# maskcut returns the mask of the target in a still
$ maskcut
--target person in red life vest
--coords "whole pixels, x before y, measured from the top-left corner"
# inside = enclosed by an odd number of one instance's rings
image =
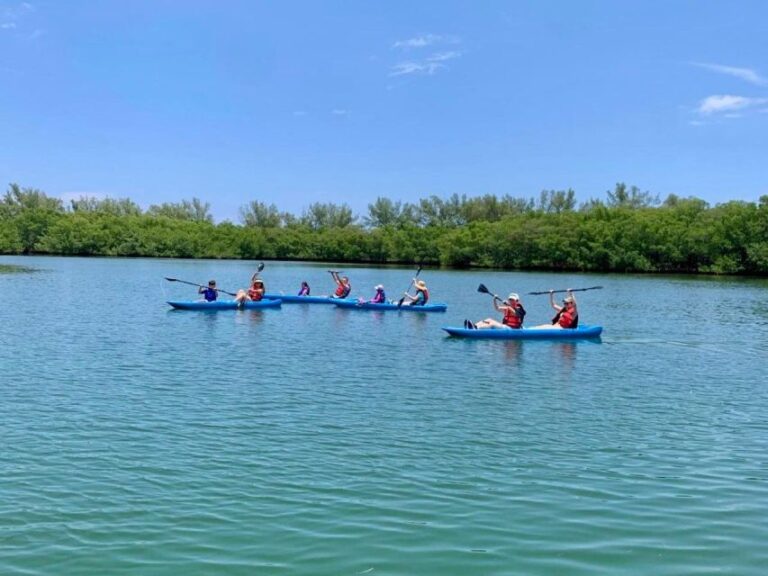
[[[578,312],[575,298],[569,288],[561,306],[556,304],[554,298],[554,293],[551,289],[549,293],[551,306],[556,310],[556,314],[552,320],[552,328],[574,329],[578,327]]]
[[[414,278],[413,283],[416,290],[416,294],[412,296],[406,291],[403,297],[409,301],[404,303],[403,305],[418,306],[424,306],[429,300],[429,292],[425,281]]]
[[[340,276],[338,271],[329,271],[331,274],[333,279],[337,286],[335,291],[331,298],[347,298],[351,292],[351,285],[348,276]]]
[[[493,302],[494,308],[498,311],[503,313],[503,317],[501,322],[491,318],[486,319],[476,323],[465,320],[465,327],[474,329],[497,328],[503,328],[518,329],[522,328],[523,323],[526,311],[520,301],[518,293],[510,293],[505,303],[500,298],[494,297]]]
[[[247,301],[259,301],[263,299],[265,291],[264,282],[254,274],[251,285],[248,290],[239,290],[234,300],[240,305]]]

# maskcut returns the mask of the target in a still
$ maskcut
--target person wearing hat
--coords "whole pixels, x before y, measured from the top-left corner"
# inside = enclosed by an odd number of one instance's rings
[[[251,280],[251,287],[247,290],[239,290],[234,300],[240,305],[246,301],[258,301],[262,300],[265,292],[264,282],[255,273]]]
[[[518,329],[522,328],[523,323],[526,312],[520,301],[518,293],[510,293],[506,301],[494,296],[493,302],[494,308],[498,311],[503,313],[503,317],[501,322],[491,318],[480,321],[475,324],[468,320],[465,320],[465,327],[473,329],[502,328]]]
[[[216,287],[216,281],[211,279],[208,283],[208,287],[200,286],[198,292],[200,294],[202,294],[205,301],[210,302],[216,301],[218,295],[218,291]]]
[[[386,303],[386,297],[383,285],[379,284],[379,285],[375,286],[375,293],[374,297],[367,302],[374,304],[381,304]]]
[[[429,292],[425,281],[414,278],[413,284],[416,290],[416,294],[412,296],[406,291],[404,294],[404,298],[408,300],[404,305],[421,306],[425,305],[429,299]]]
[[[549,290],[550,304],[556,310],[556,314],[552,320],[552,327],[570,329],[578,327],[578,312],[575,298],[571,290],[569,289],[561,307],[555,303],[553,290]]]

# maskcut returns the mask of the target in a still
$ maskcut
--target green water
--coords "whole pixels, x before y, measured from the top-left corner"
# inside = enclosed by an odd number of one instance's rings
[[[763,280],[438,271],[424,270],[434,300],[449,303],[448,313],[431,315],[346,311],[327,306],[284,305],[280,311],[170,312],[164,300],[196,297],[194,288],[163,282],[164,275],[203,283],[213,277],[224,290],[242,287],[256,266],[251,262],[31,258],[3,257],[0,261],[41,270],[0,275],[3,299],[0,309],[0,574],[433,574],[437,575],[764,574],[768,558],[768,387],[764,381],[768,347],[768,283]],[[489,297],[475,291],[479,282],[500,293],[600,285],[605,289],[579,294],[581,322],[605,326],[602,342],[493,342],[447,339],[439,327],[492,315]],[[268,291],[296,291],[304,278],[318,295],[332,288],[325,265],[269,263],[264,272]],[[393,298],[406,289],[412,270],[347,268],[356,294],[372,297],[374,284],[383,283]],[[545,296],[524,296],[529,325],[545,322],[552,315]]]

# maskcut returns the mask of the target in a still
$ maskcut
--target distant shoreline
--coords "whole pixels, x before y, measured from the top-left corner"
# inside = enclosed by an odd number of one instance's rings
[[[544,191],[539,202],[505,196],[430,198],[406,206],[380,197],[364,218],[353,215],[345,205],[315,204],[301,218],[279,212],[275,206],[252,201],[243,212],[244,224],[212,223],[208,205],[196,199],[176,205],[164,204],[144,212],[129,200],[74,200],[69,208],[39,191],[12,186],[0,203],[0,254],[105,257],[185,258],[235,260],[272,260],[395,266],[424,265],[455,269],[485,269],[582,273],[636,273],[768,276],[768,195],[757,203],[734,201],[712,207],[701,199],[670,196],[662,203],[645,192],[619,184],[606,202],[592,201],[577,207],[572,191]]]

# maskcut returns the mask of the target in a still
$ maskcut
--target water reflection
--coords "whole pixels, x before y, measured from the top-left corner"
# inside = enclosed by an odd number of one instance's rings
[[[244,323],[246,322],[250,325],[256,325],[264,323],[265,310],[247,310],[238,310],[236,316],[237,323]]]
[[[521,361],[523,357],[523,351],[524,345],[523,341],[517,340],[513,340],[509,341],[504,341],[504,352],[505,360],[516,366],[521,365]]]
[[[562,372],[570,374],[574,369],[576,362],[577,350],[578,344],[575,342],[555,342],[551,349],[553,352],[553,365],[560,365]]]

